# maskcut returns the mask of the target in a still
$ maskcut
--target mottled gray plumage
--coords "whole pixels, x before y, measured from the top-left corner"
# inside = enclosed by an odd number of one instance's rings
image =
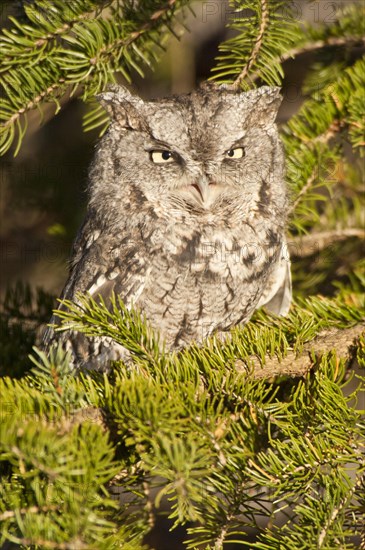
[[[152,326],[159,331],[168,348],[182,348],[193,341],[200,342],[215,331],[226,331],[234,325],[247,322],[258,307],[265,305],[277,314],[286,314],[291,300],[290,265],[285,252],[284,232],[287,208],[287,195],[284,179],[284,159],[275,120],[281,98],[278,89],[266,87],[244,93],[236,93],[224,87],[206,85],[191,94],[154,101],[145,101],[116,85],[100,96],[100,101],[111,115],[112,125],[100,142],[89,174],[89,198],[87,216],[74,246],[70,275],[62,297],[73,300],[78,292],[88,292],[96,298],[99,294],[107,301],[112,292],[119,294],[125,303],[142,311]],[[114,359],[119,356],[120,347],[96,341],[91,342],[80,335],[73,335],[69,338],[80,365],[98,369],[98,353]]]

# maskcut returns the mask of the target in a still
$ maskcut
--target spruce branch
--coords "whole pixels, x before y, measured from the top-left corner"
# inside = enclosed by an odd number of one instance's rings
[[[264,379],[268,380],[282,376],[301,377],[305,375],[316,366],[317,358],[334,350],[337,358],[343,358],[348,359],[351,355],[353,346],[359,338],[365,336],[365,323],[360,323],[350,328],[335,328],[328,330],[321,331],[317,337],[312,341],[304,346],[301,355],[290,351],[283,359],[271,358],[267,358],[264,365],[251,357],[250,367],[253,367],[253,375],[255,379]],[[240,360],[236,364],[240,370],[247,369]]]
[[[339,37],[335,36],[331,36],[322,40],[312,41],[291,49],[283,54],[280,59],[282,63],[308,53],[315,52],[327,47],[347,47],[351,48],[361,46],[365,46],[365,37],[361,36],[345,36]]]
[[[153,503],[153,501],[151,497],[151,488],[150,484],[146,481],[144,481],[143,484],[143,490],[145,497],[146,502],[145,507],[146,512],[147,514],[148,520],[147,520],[149,528],[152,529],[155,525],[155,516],[153,508],[154,508]]]
[[[216,539],[214,543],[214,550],[223,550],[224,544],[225,541],[228,533],[228,529],[231,521],[235,518],[235,514],[231,513],[228,513],[224,524],[221,528],[217,538]]]
[[[13,445],[9,450],[19,461],[19,471],[23,474],[27,473],[26,472],[24,465],[25,462],[30,462],[32,467],[37,469],[44,474],[50,479],[52,480],[56,479],[58,472],[50,468],[42,462],[35,457],[31,456],[30,457],[28,453],[24,453],[19,447]],[[3,448],[6,449],[6,445],[4,445]]]
[[[42,12],[43,2],[39,0],[25,10],[30,23],[24,25],[12,18],[13,27],[0,35],[0,45],[4,46],[0,58],[3,67],[0,71],[0,81],[6,93],[0,104],[0,152],[5,153],[16,139],[15,155],[19,150],[27,125],[27,113],[45,102],[56,103],[58,113],[65,95],[81,94],[85,101],[104,89],[108,82],[115,81],[115,72],[120,71],[127,80],[132,69],[143,75],[143,67],[151,66],[157,57],[156,45],[161,49],[165,39],[173,29],[171,24],[176,18],[177,11],[188,4],[190,0],[169,0],[162,5],[155,0],[150,0],[137,8],[128,3],[113,5],[111,18],[94,2],[87,0],[76,0],[70,8],[58,0],[48,1],[44,6],[52,5],[51,14],[45,17]]]
[[[12,541],[18,545],[22,545],[24,547],[38,547],[51,550],[90,550],[90,545],[82,542],[79,537],[73,539],[68,542],[54,542],[54,541],[36,537],[32,538],[20,537],[12,537]]]
[[[344,373],[344,361],[333,361],[322,341],[313,363],[318,365],[312,377],[303,375],[304,383],[296,382],[290,395],[283,402],[269,379],[258,379],[228,358],[237,357],[237,342],[227,342],[217,346],[190,350],[159,363],[150,364],[148,370],[116,368],[110,376],[64,376],[70,385],[83,384],[83,393],[90,398],[83,406],[88,411],[84,422],[70,423],[66,429],[49,413],[44,412],[37,436],[34,440],[34,418],[24,419],[22,411],[32,409],[41,399],[53,404],[53,394],[47,390],[54,385],[52,362],[43,357],[44,369],[38,368],[30,381],[0,381],[1,392],[6,402],[17,400],[16,415],[0,418],[4,423],[0,448],[0,460],[10,460],[18,478],[48,475],[30,460],[33,455],[47,457],[50,468],[56,475],[51,480],[61,488],[75,469],[87,479],[110,484],[117,477],[126,493],[131,492],[130,505],[121,503],[113,516],[111,507],[107,516],[113,520],[113,527],[105,527],[101,535],[94,531],[95,548],[108,549],[99,539],[126,520],[140,536],[148,530],[152,517],[152,508],[145,509],[146,483],[156,508],[164,494],[172,501],[170,516],[178,526],[191,518],[198,524],[190,528],[190,549],[202,542],[221,545],[232,541],[242,528],[253,523],[256,513],[268,515],[268,494],[256,485],[260,478],[265,487],[275,485],[275,498],[284,499],[287,492],[316,490],[317,477],[324,468],[335,472],[358,454],[359,429],[356,425],[355,412],[340,400],[341,390],[338,384]],[[319,326],[328,328],[337,347],[340,332],[331,332],[332,328],[345,331],[360,317],[357,305],[341,307],[341,300],[311,300],[286,321],[288,345],[297,344],[297,359],[300,355],[300,338],[313,341]],[[16,506],[22,509],[39,507],[39,514],[30,513],[42,523],[62,517],[62,529],[74,521],[74,506],[84,506],[83,493],[77,487],[76,502],[60,501],[61,509],[42,511],[49,501],[31,499],[26,507],[22,498]],[[92,319],[110,322],[113,333],[118,326],[126,339],[137,336],[132,327],[122,328],[129,320],[119,314],[117,324],[113,311],[105,310],[102,304],[91,302],[81,322],[95,327]],[[88,512],[85,529],[65,540],[58,533],[48,538],[28,528],[21,540],[73,546],[88,543],[86,536],[94,527],[93,515]],[[241,353],[250,340],[265,340],[271,327],[274,343],[283,342],[276,335],[284,329],[278,321],[265,322],[262,316],[252,323],[258,332],[250,331],[248,326],[240,331]],[[2,521],[15,541],[17,523],[30,516],[25,513],[20,516],[5,516]],[[332,417],[334,403],[346,428],[342,435]],[[341,512],[328,523],[329,513],[325,514],[328,538],[336,527]],[[104,452],[106,441],[114,441],[117,448],[109,447],[104,464],[98,454]],[[90,403],[98,418],[102,409],[104,420],[102,427],[90,413]],[[22,465],[11,451],[14,442],[22,453]],[[132,535],[120,533],[120,539],[126,545]],[[321,458],[322,448],[332,449],[332,455]],[[57,467],[60,456],[70,456],[68,462]],[[77,411],[81,403],[73,398],[67,398]],[[112,464],[116,448],[120,450],[118,464]],[[347,342],[343,342],[344,355],[352,335],[347,331]],[[330,445],[314,436],[340,442]],[[11,500],[15,490],[7,489],[6,498]],[[55,401],[56,409],[65,415],[61,403]],[[93,434],[83,431],[92,421]],[[307,323],[310,319],[313,329],[308,337]],[[299,440],[299,450],[287,437]],[[327,481],[337,486],[338,480],[335,476]],[[145,332],[141,325],[138,339]],[[158,486],[157,497],[151,490]],[[328,416],[324,420],[321,406]],[[9,504],[2,511],[12,510]],[[317,353],[316,343],[311,354]],[[267,352],[266,361],[273,359]],[[349,507],[343,502],[343,511]],[[357,330],[358,321],[352,328]]]
[[[258,57],[263,44],[264,37],[269,24],[270,20],[269,8],[267,0],[261,0],[260,4],[260,8],[261,12],[260,17],[261,18],[257,36],[256,40],[253,43],[253,47],[248,59],[244,65],[241,71],[235,79],[232,85],[233,89],[238,89],[241,87],[242,83],[247,77],[252,67],[255,63]]]
[[[309,190],[311,190],[313,186],[316,182],[318,179],[318,170],[316,166],[315,168],[307,179],[307,180],[297,195],[294,202],[292,204],[289,209],[289,215],[293,213],[296,209],[299,204],[302,200],[307,194]]]
[[[9,510],[0,513],[0,522],[4,521],[11,518],[14,518],[16,515],[18,513],[22,515],[27,514],[38,514],[41,512],[45,512],[54,511],[59,509],[59,507],[55,505],[49,505],[41,507],[37,506],[32,506],[28,508],[21,508],[17,510],[17,512]]]
[[[234,9],[235,15],[228,24],[228,28],[236,32],[236,35],[219,46],[220,54],[216,57],[217,65],[212,69],[213,75],[210,79],[225,83],[234,90],[251,88],[257,77],[269,85],[279,85],[283,74],[280,61],[281,55],[290,48],[299,40],[300,30],[291,9],[288,10],[287,17],[283,17],[283,11],[286,3],[278,0],[240,0],[231,3]]]
[[[52,47],[52,42],[56,39],[61,39],[63,35],[68,34],[77,23],[98,16],[100,9],[95,4],[95,2],[74,2],[73,5],[69,5],[67,21],[62,21],[58,8],[62,5],[58,2],[53,2],[53,9],[48,11],[46,18],[41,11],[42,5],[41,1],[37,0],[32,4],[24,4],[24,11],[30,22],[35,25],[34,29],[35,33],[28,38],[27,34],[31,31],[31,27],[26,28],[18,21],[13,17],[8,18],[13,24],[13,28],[3,30],[3,50],[6,55],[3,60],[5,66],[1,71],[2,79],[10,69],[13,52],[10,46],[14,40],[19,41],[19,35],[22,35],[22,47],[17,51],[29,59],[29,66],[36,61],[42,61],[42,55],[46,50],[46,45]],[[113,2],[113,0],[104,0],[104,9]],[[79,11],[79,5],[83,11]]]
[[[26,114],[26,112],[32,110],[40,104],[44,100],[48,98],[56,92],[62,89],[64,93],[66,91],[64,78],[60,78],[59,80],[50,86],[45,89],[41,91],[26,104],[13,113],[11,117],[2,125],[2,131],[6,130],[9,126],[13,126],[15,122],[17,122],[21,116]]]
[[[357,238],[361,240],[365,240],[365,230],[361,228],[346,228],[338,230],[333,230],[309,233],[309,234],[298,236],[300,237],[291,238],[288,244],[289,248],[292,248],[292,256],[301,258],[313,255],[313,254],[318,253],[334,243],[343,241],[350,238]]]
[[[339,48],[351,50],[356,47],[364,47],[365,43],[364,32],[365,31],[363,23],[365,15],[363,5],[354,3],[346,6],[332,24],[325,22],[316,26],[316,29],[307,24],[302,29],[298,29],[298,37],[295,46],[281,53],[275,58],[275,62],[282,64],[289,60],[297,58],[308,53],[315,53],[319,52],[325,48]],[[254,82],[260,78],[260,72],[256,72],[251,77]],[[317,77],[315,88],[318,92],[318,88],[321,84]],[[327,57],[325,62],[328,63]]]
[[[360,536],[360,550],[364,550],[365,548],[365,491],[364,492],[365,484],[365,467],[362,472],[359,476],[356,483],[356,494],[355,492],[356,503],[353,510],[350,510],[350,514],[355,512],[357,512],[356,522],[357,532]]]
[[[317,548],[320,549],[322,548],[325,542],[328,533],[334,523],[341,512],[348,507],[352,500],[354,495],[358,489],[362,482],[362,475],[360,477],[347,492],[346,496],[342,499],[338,505],[334,507],[332,511],[330,516],[320,532],[318,538],[318,544]],[[364,460],[362,460],[362,467],[364,467]]]
[[[295,198],[290,209],[293,227],[301,233],[306,231],[306,226],[312,227],[318,214],[317,201],[323,199],[325,195],[316,195],[312,193],[315,188],[321,186],[330,189],[336,182],[328,177],[329,170],[341,160],[340,139],[349,134],[354,150],[360,148],[362,129],[353,125],[354,119],[362,121],[357,102],[360,87],[364,85],[365,63],[364,59],[360,59],[344,71],[341,77],[334,85],[330,85],[319,92],[315,98],[309,98],[298,112],[282,130],[282,136],[288,159],[287,177]]]
[[[133,359],[147,361],[155,369],[159,363],[167,369],[167,365],[181,365],[181,361],[200,361],[206,353],[213,365],[215,360],[223,363],[233,357],[243,357],[235,364],[241,368],[245,364],[254,369],[254,378],[258,379],[275,377],[283,375],[302,376],[315,365],[315,360],[310,356],[326,353],[335,348],[341,356],[346,356],[353,341],[361,336],[364,330],[363,315],[354,301],[352,311],[347,307],[346,311],[342,309],[340,299],[334,301],[314,298],[294,311],[293,318],[287,320],[290,333],[286,337],[279,322],[274,318],[270,335],[270,326],[250,324],[246,327],[236,329],[224,343],[214,338],[203,348],[194,347],[189,348],[177,356],[164,353],[160,354],[158,338],[154,337],[150,328],[146,327],[138,312],[129,311],[118,298],[112,298],[110,306],[102,301],[96,301],[88,297],[79,296],[77,305],[68,301],[63,303],[67,310],[56,311],[63,323],[56,330],[63,331],[78,330],[89,336],[105,336],[110,337],[131,351]],[[290,352],[290,341],[293,337],[295,344]],[[301,324],[303,333],[297,327],[297,323]]]

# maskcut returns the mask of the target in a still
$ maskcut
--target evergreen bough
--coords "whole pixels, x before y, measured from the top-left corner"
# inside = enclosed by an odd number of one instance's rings
[[[171,354],[159,352],[158,338],[136,312],[127,310],[116,295],[111,309],[85,296],[76,305],[69,303],[60,330],[73,329],[114,338],[131,352],[133,365],[115,364],[108,374],[70,373],[68,353],[55,346],[47,355],[35,347],[31,359],[34,367],[23,375],[26,355],[39,325],[48,317],[50,297],[21,285],[9,291],[1,307],[3,374],[17,374],[0,378],[1,413],[0,462],[0,544],[10,541],[28,549],[141,549],[159,514],[168,514],[172,528],[186,525],[186,547],[221,549],[229,542],[264,550],[365,548],[365,437],[362,370],[365,366],[364,267],[358,240],[364,237],[363,219],[364,85],[364,9],[360,2],[349,3],[330,25],[300,26],[287,3],[274,0],[232,1],[235,11],[229,26],[237,32],[221,46],[212,78],[245,89],[262,83],[280,84],[283,75],[282,62],[312,51],[314,59],[303,86],[306,95],[299,111],[282,129],[292,200],[289,245],[294,262],[294,288],[297,298],[288,317],[281,320],[259,311],[246,327],[236,327],[225,342],[213,337],[203,346]],[[180,10],[189,9],[189,0],[128,2],[86,0],[38,0],[23,3],[24,13],[0,35],[0,80],[4,93],[0,103],[1,151],[19,151],[30,111],[52,100],[59,110],[65,93],[77,94],[89,101],[120,72],[129,81],[131,73],[155,63],[167,35],[175,32]],[[95,105],[86,116],[86,126],[106,128],[106,114]],[[247,542],[243,533],[255,529],[255,541]]]

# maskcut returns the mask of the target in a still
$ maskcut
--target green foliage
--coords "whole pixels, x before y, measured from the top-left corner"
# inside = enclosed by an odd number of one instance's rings
[[[261,83],[280,84],[283,73],[281,61],[308,51],[317,52],[303,87],[306,94],[300,109],[282,129],[292,200],[290,225],[296,302],[284,320],[258,312],[248,326],[235,328],[224,342],[214,336],[205,345],[170,354],[160,350],[159,340],[138,313],[127,310],[117,296],[108,304],[80,296],[77,304],[65,303],[58,331],[74,330],[114,339],[130,352],[129,364],[116,363],[108,374],[75,372],[70,367],[70,355],[60,346],[45,352],[35,348],[30,361],[26,358],[38,333],[37,327],[50,319],[51,297],[20,284],[6,293],[0,315],[2,367],[0,382],[0,544],[10,540],[27,549],[141,549],[157,515],[168,516],[173,527],[186,526],[186,547],[222,549],[224,544],[236,542],[256,549],[355,549],[364,533],[365,429],[361,399],[365,380],[351,366],[365,367],[365,338],[359,335],[346,358],[341,334],[364,325],[364,263],[358,242],[364,227],[363,164],[360,159],[364,144],[364,61],[352,47],[363,44],[363,6],[353,1],[331,23],[300,27],[288,3],[271,0],[232,1],[232,18],[228,25],[234,36],[222,44],[214,77],[242,89]],[[159,48],[176,23],[177,11],[190,3],[184,0],[136,2],[80,0],[69,2],[39,0],[24,3],[24,16],[13,21],[0,37],[0,81],[6,93],[0,103],[2,152],[15,143],[18,151],[26,126],[26,113],[48,101],[59,107],[65,92],[79,94],[88,102],[120,73],[127,79],[154,63]],[[275,368],[286,361],[308,365],[296,379],[275,374]],[[84,121],[90,129],[108,122],[102,109],[95,106]],[[298,237],[313,238],[313,253],[304,254]],[[247,542],[243,533],[255,528],[256,541]],[[324,347],[327,336],[337,335]]]
[[[287,7],[287,2],[278,0],[235,0],[230,3],[235,12],[234,16],[228,24],[229,28],[236,31],[235,36],[220,45],[219,49],[221,54],[217,58],[217,66],[213,68],[214,78],[222,82],[234,82],[238,87],[249,88],[253,86],[255,80],[259,79],[270,85],[280,85],[283,75],[283,71],[280,60],[281,55],[296,44],[302,36],[294,14],[291,9]]]
[[[81,422],[73,424],[72,419],[60,419],[60,426],[55,426],[55,411],[39,390],[22,400],[21,396],[29,391],[31,380],[23,379],[22,383],[4,388],[6,380],[2,381],[2,399],[1,452],[0,456],[3,472],[1,487],[1,510],[0,515],[2,526],[1,542],[7,539],[18,543],[42,548],[48,544],[42,541],[66,542],[66,548],[86,548],[101,542],[112,533],[115,527],[106,517],[110,509],[116,507],[104,489],[105,484],[117,471],[117,466],[113,461],[114,453],[107,436],[99,426],[89,422],[87,416]],[[32,408],[24,408],[25,404]],[[50,408],[50,414],[45,413]]]
[[[6,94],[0,101],[0,153],[5,153],[16,142],[15,155],[19,150],[27,125],[27,112],[46,102],[54,102],[57,112],[61,107],[60,100],[66,93],[73,94],[82,92],[82,98],[86,100],[94,97],[96,93],[104,89],[108,82],[115,82],[115,72],[120,72],[128,82],[132,70],[136,71],[143,76],[144,68],[151,67],[172,27],[170,23],[177,10],[188,4],[188,0],[176,0],[168,2],[161,7],[161,2],[154,0],[142,1],[135,10],[133,1],[117,2],[110,0],[75,0],[66,4],[61,0],[37,0],[24,4],[24,20],[11,19],[12,26],[0,35],[0,83]],[[105,123],[105,113],[103,118],[99,111],[98,118],[100,124]],[[93,127],[89,118],[88,126]]]
[[[315,91],[314,95],[306,100],[297,114],[283,127],[282,135],[287,157],[287,179],[292,192],[293,201],[290,228],[292,236],[308,233],[319,236],[313,239],[313,253],[310,260],[301,261],[293,266],[295,287],[297,292],[314,293],[319,291],[327,293],[338,285],[341,280],[350,283],[356,264],[362,257],[361,249],[358,245],[358,238],[336,242],[336,236],[353,228],[364,229],[364,218],[365,198],[363,186],[364,168],[361,158],[364,154],[365,110],[361,97],[365,82],[365,63],[362,57],[350,67],[346,68],[335,81]],[[321,233],[333,231],[333,238],[322,252],[320,247]],[[294,247],[294,254],[300,251],[300,243]],[[358,236],[363,238],[365,234],[358,230]],[[340,274],[337,270],[341,264]],[[353,151],[349,155],[349,147]]]
[[[129,311],[123,303],[119,296],[112,296],[108,308],[101,299],[100,305],[93,300],[86,297],[80,296],[79,306],[69,301],[61,302],[66,306],[66,310],[57,312],[57,316],[64,321],[62,325],[55,330],[59,331],[72,330],[85,332],[86,336],[97,336],[101,335],[109,337],[121,344],[129,351],[136,360],[148,360],[152,357],[156,361],[162,357],[158,339],[152,333],[149,329],[146,330],[145,320],[142,320],[138,314],[133,311]]]
[[[309,386],[307,381],[300,382],[296,389],[293,404],[284,421],[277,423],[282,436],[278,438],[275,432],[270,442],[271,446],[267,453],[260,452],[252,469],[252,474],[259,484],[271,488],[275,506],[284,511],[290,507],[290,519],[280,530],[275,526],[262,535],[256,547],[264,549],[280,548],[297,549],[303,538],[309,542],[302,548],[315,548],[314,540],[319,548],[354,547],[345,545],[355,534],[353,521],[348,522],[346,514],[351,502],[355,487],[352,476],[354,472],[360,472],[364,467],[363,443],[358,438],[359,433],[365,428],[363,423],[353,409],[346,407],[345,402],[350,402],[355,396],[350,394],[346,399],[341,391],[340,383],[335,374],[338,370],[338,362],[333,358],[320,361],[322,365]],[[358,444],[352,445],[354,436]],[[335,461],[336,467],[332,468]]]
[[[292,307],[289,315],[283,319],[261,313],[256,313],[256,322],[244,327],[239,326],[231,330],[230,337],[226,342],[214,337],[208,341],[207,346],[192,346],[179,355],[161,353],[158,344],[159,340],[145,324],[137,312],[128,310],[118,297],[111,297],[111,308],[105,304],[101,298],[97,301],[89,297],[80,296],[77,304],[67,301],[61,301],[68,309],[57,310],[57,314],[62,320],[62,325],[56,331],[74,331],[81,332],[88,336],[106,337],[111,338],[130,351],[135,365],[140,365],[143,372],[148,368],[148,372],[158,363],[166,370],[168,364],[174,365],[172,371],[182,368],[189,369],[190,364],[206,365],[208,371],[214,366],[224,369],[227,364],[233,365],[238,357],[247,361],[253,357],[259,358],[264,365],[266,357],[284,358],[289,349],[300,353],[304,343],[315,338],[320,330],[332,327],[348,327],[362,321],[364,317],[363,305],[365,294],[352,294],[350,300],[344,306],[342,296],[335,301],[320,296],[300,301]]]
[[[131,319],[140,327],[144,351],[136,363],[116,365],[110,375],[71,375],[68,355],[59,348],[51,350],[50,356],[38,351],[33,360],[38,367],[20,381],[3,378],[0,382],[2,413],[0,456],[3,469],[0,520],[3,525],[3,538],[34,546],[64,548],[106,548],[106,533],[117,547],[140,547],[144,534],[148,533],[150,513],[158,514],[162,503],[169,502],[169,516],[176,527],[192,520],[187,541],[189,549],[203,543],[210,548],[222,548],[223,541],[234,542],[248,526],[257,526],[260,516],[270,521],[250,548],[296,548],[301,532],[307,534],[303,548],[333,548],[337,539],[355,549],[351,541],[358,528],[353,519],[358,513],[351,498],[364,471],[364,428],[361,412],[356,406],[361,390],[359,383],[348,393],[345,362],[330,352],[319,358],[314,372],[295,382],[270,384],[264,379],[254,379],[249,369],[237,368],[237,357],[244,362],[259,351],[249,341],[266,342],[266,358],[284,353],[289,344],[300,353],[301,343],[310,340],[322,329],[352,325],[362,318],[356,303],[350,309],[340,301],[314,298],[303,307],[298,305],[284,323],[264,318],[263,314],[248,327],[237,330],[231,342],[223,344],[214,339],[204,347],[162,357],[153,356],[154,342],[148,329],[144,329],[137,315],[115,309],[109,313],[104,304],[83,300],[80,306],[67,314],[67,328],[78,328],[88,334],[110,335],[110,330],[118,330],[120,342],[133,349]],[[283,344],[282,352],[272,347],[275,341]],[[99,322],[108,315],[109,323]],[[107,489],[116,496],[110,500]]]
[[[339,133],[346,132],[354,151],[363,145],[361,134],[364,130],[364,109],[362,101],[362,113],[358,120],[362,122],[353,123],[355,111],[358,115],[359,101],[365,82],[365,59],[361,59],[344,71],[340,79],[323,89],[313,98],[307,100],[298,113],[294,116],[283,130],[283,139],[287,156],[287,175],[295,200],[295,218],[292,223],[296,231],[304,231],[308,225],[313,229],[313,217],[316,210],[316,201],[325,199],[323,192],[319,194],[311,191],[319,188],[332,187],[337,183],[336,174],[336,167],[342,158],[342,152],[339,141],[335,139]],[[346,224],[346,216],[340,216],[342,223]],[[311,193],[306,192],[309,181]]]

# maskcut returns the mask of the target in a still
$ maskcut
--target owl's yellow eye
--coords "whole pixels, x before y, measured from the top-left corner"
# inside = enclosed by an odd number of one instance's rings
[[[152,161],[157,164],[164,164],[174,162],[174,158],[172,153],[170,151],[166,150],[155,150],[150,152],[150,156]]]
[[[233,148],[227,151],[225,156],[231,159],[239,159],[245,156],[245,152],[243,147],[236,147],[238,148]]]

